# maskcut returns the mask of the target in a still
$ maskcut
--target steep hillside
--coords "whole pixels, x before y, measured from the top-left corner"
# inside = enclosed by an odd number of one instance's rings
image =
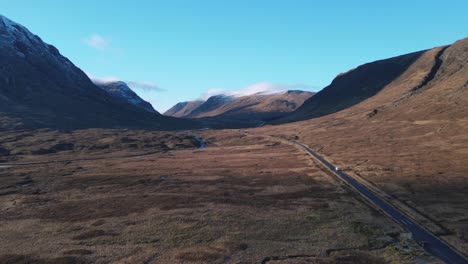
[[[188,116],[184,116],[186,117],[195,118],[211,116],[218,115],[212,113],[217,113],[218,110],[235,99],[235,97],[221,94],[222,95],[216,95],[209,98],[202,104],[191,112]]]
[[[87,75],[66,58],[54,47],[45,43],[38,37],[22,26],[4,17],[0,16],[0,85],[0,129],[9,129],[39,127],[64,128],[99,127],[136,127],[169,128],[185,126],[188,122],[162,116],[156,113],[149,113],[140,108],[115,98],[93,84]]]
[[[339,76],[327,87],[305,102],[303,106],[282,121],[294,121],[313,118],[328,114],[337,113],[331,117],[357,115],[367,121],[384,119],[389,120],[449,119],[466,118],[468,114],[467,88],[468,84],[468,37],[451,45],[414,53],[372,63],[366,64]],[[380,81],[376,76],[381,76]]]
[[[376,94],[386,86],[397,78],[411,66],[424,52],[422,51],[387,59],[369,63],[362,65],[345,73],[341,73],[333,80],[331,84],[306,101],[306,102],[292,114],[281,120],[275,121],[275,123],[283,123],[313,118],[337,112],[359,103]]]
[[[157,111],[153,108],[151,104],[139,97],[126,83],[121,81],[115,82],[96,82],[95,84],[97,85],[112,96],[120,100],[124,103],[128,103],[132,106],[135,106],[144,110],[151,113],[157,113]]]
[[[168,116],[177,117],[184,117],[188,116],[197,108],[205,102],[203,101],[185,101],[187,102],[182,102],[178,103],[164,113],[164,115]]]
[[[441,235],[464,252],[468,252],[466,217],[468,213],[468,202],[466,195],[468,188],[468,83],[468,37],[445,47],[440,47],[421,52],[416,60],[393,80],[386,85],[376,94],[347,109],[331,114],[303,121],[277,126],[269,126],[255,131],[255,134],[280,135],[306,143],[313,149],[349,173],[359,176],[386,192],[391,198],[419,211],[443,230]]]

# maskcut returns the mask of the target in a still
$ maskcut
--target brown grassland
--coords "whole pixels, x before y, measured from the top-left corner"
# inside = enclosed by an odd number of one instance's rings
[[[200,150],[189,132],[182,134],[125,130],[94,130],[90,129],[67,133],[47,130],[0,133],[3,148],[16,151],[3,156],[4,161],[23,165],[0,169],[0,263],[273,263],[411,263],[420,258],[437,264],[437,259],[427,255],[404,234],[404,230],[370,206],[332,176],[320,169],[307,154],[292,145],[261,135],[256,131],[247,133],[237,130],[199,132],[210,146]]]
[[[295,139],[305,143],[351,174],[366,180],[369,184],[382,191],[395,203],[399,204],[420,215],[420,219],[428,225],[434,232],[466,254],[468,253],[468,107],[468,66],[468,37],[447,47],[440,47],[426,51],[402,74],[374,96],[340,112],[301,122],[292,123],[281,126],[263,127],[255,133]],[[428,78],[435,71],[433,78]],[[437,66],[440,59],[440,67]]]
[[[365,69],[375,67],[371,64],[344,74],[327,89],[310,98],[299,110],[288,116],[286,121],[306,121],[246,130],[213,130],[178,133],[136,130],[90,129],[70,131],[37,130],[0,132],[0,162],[22,164],[13,167],[0,166],[0,263],[314,263],[430,263],[439,261],[425,254],[400,227],[314,162],[309,155],[287,140],[301,141],[357,179],[466,255],[468,251],[468,68],[468,38],[450,45],[421,52],[382,87],[381,78],[371,78]],[[322,98],[335,102],[339,98],[347,108],[327,104],[321,108]],[[199,149],[194,134],[202,137],[208,144],[209,148]],[[386,75],[387,67],[378,67],[372,73]],[[362,97],[361,90],[368,88],[377,93]],[[370,79],[369,87],[360,85]]]

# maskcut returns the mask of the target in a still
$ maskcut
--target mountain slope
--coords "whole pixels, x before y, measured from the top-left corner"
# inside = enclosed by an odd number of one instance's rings
[[[38,127],[63,128],[108,127],[148,127],[160,129],[184,126],[190,122],[164,117],[155,113],[150,113],[115,98],[93,84],[87,75],[66,58],[54,47],[45,43],[38,37],[22,26],[0,15],[0,59],[2,63],[0,67],[0,129],[8,129]]]
[[[466,65],[468,61],[468,37],[449,46],[445,46],[366,64],[339,76],[328,86],[307,101],[293,113],[277,122],[287,122],[303,120],[322,116],[344,110],[344,114],[365,112],[367,118],[390,117],[394,118],[411,117],[417,112],[417,119],[425,116],[432,118],[439,116],[446,118],[467,115],[467,107],[461,107],[467,98],[466,91],[468,76]]]
[[[179,117],[194,118],[213,118],[215,117],[219,119],[224,118],[228,119],[232,118],[239,119],[270,119],[285,115],[286,113],[291,112],[298,108],[305,100],[311,97],[314,93],[296,90],[292,90],[283,93],[265,94],[255,94],[237,97],[233,96],[221,95],[212,96],[205,102],[201,103],[198,101],[192,102],[190,111],[186,110],[189,103],[181,103],[175,106],[164,114],[169,115],[176,113]],[[197,105],[200,105],[194,109],[192,108]],[[177,113],[177,108],[180,108]]]
[[[282,123],[308,119],[334,113],[359,103],[376,94],[386,86],[400,76],[413,63],[425,52],[421,51],[388,59],[373,62],[362,65],[345,73],[340,74],[333,80],[331,84],[306,101],[303,105],[292,114],[281,120],[275,121],[275,123]]]
[[[151,113],[157,113],[157,111],[153,108],[151,104],[139,97],[126,83],[121,81],[115,82],[104,82],[106,83],[95,82],[96,85],[101,88],[115,98],[120,100],[125,103],[135,106],[144,110]]]
[[[209,98],[202,104],[191,112],[189,115],[188,115],[184,117],[196,118],[212,116],[217,115],[212,113],[214,113],[228,103],[234,100],[235,98],[234,96],[230,96],[221,94],[222,95],[216,95]]]
[[[203,101],[185,101],[187,102],[182,102],[178,103],[165,112],[164,115],[168,116],[177,117],[183,117],[188,116],[197,108],[205,102]]]
[[[425,51],[403,72],[373,96],[344,110],[327,115],[297,122],[275,126],[267,126],[255,131],[255,134],[279,135],[303,142],[335,164],[356,176],[364,179],[391,196],[391,200],[397,200],[415,209],[446,231],[441,236],[464,252],[468,252],[468,244],[466,237],[460,236],[466,229],[466,220],[468,202],[466,198],[468,177],[468,91],[468,37],[449,46],[439,47]]]

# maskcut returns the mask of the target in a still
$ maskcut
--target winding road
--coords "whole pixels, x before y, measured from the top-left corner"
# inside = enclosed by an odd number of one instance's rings
[[[428,230],[424,228],[414,221],[409,217],[386,201],[381,198],[365,186],[351,176],[340,170],[336,171],[335,166],[326,160],[320,155],[316,153],[303,143],[292,141],[288,141],[301,147],[319,162],[326,167],[342,180],[353,188],[368,200],[384,212],[407,230],[412,233],[412,239],[418,243],[428,252],[444,261],[444,262],[454,264],[468,264],[468,260],[463,254],[452,248]],[[207,147],[207,143],[199,136],[193,135],[193,138],[199,142],[199,148],[202,149]],[[0,164],[0,168],[6,168],[17,165],[24,165],[22,164]],[[61,161],[53,161],[57,163]],[[28,164],[35,164],[33,163],[25,163]]]
[[[307,152],[311,154],[314,158],[336,174],[340,178],[355,189],[362,195],[378,207],[407,230],[412,233],[412,239],[422,246],[426,251],[439,258],[447,263],[460,264],[464,264],[468,263],[467,258],[460,253],[450,247],[444,242],[429,231],[422,227],[392,205],[380,198],[378,196],[355,179],[344,172],[339,170],[335,171],[335,166],[326,160],[321,156],[310,149],[309,147],[302,143],[291,141],[290,142],[300,146]]]

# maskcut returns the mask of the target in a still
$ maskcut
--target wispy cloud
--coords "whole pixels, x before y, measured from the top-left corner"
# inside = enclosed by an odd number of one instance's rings
[[[221,89],[213,88],[215,89],[210,89],[205,92],[201,95],[199,99],[205,101],[212,96],[222,94],[226,94],[224,93],[226,92]]]
[[[114,76],[98,77],[93,74],[89,73],[90,72],[85,72],[85,73],[93,83],[98,84],[103,84],[113,82],[120,81],[120,78]]]
[[[126,83],[131,89],[138,89],[146,91],[163,91],[165,90],[161,88],[156,84],[152,82],[147,81],[133,80],[123,80],[120,78],[116,76],[97,77],[92,74],[88,73],[86,73],[91,80],[96,84],[104,84],[113,82],[122,81]]]
[[[282,92],[287,90],[286,86],[274,84],[266,82],[259,82],[261,83],[256,83],[236,91],[230,92],[231,95],[236,96],[245,96],[255,94],[270,94]]]
[[[96,78],[90,77],[90,79],[94,82],[92,83],[99,84],[103,84],[115,82],[119,81],[121,80],[117,77],[111,76],[107,76],[109,77]]]
[[[152,82],[146,81],[138,81],[132,80],[134,81],[125,81],[129,87],[141,89],[147,91],[165,91],[156,84]]]
[[[91,34],[91,35],[87,37],[82,39],[82,42],[90,47],[95,48],[93,49],[103,50],[107,48],[110,44],[110,39],[108,39],[98,34]]]
[[[288,90],[314,90],[318,88],[318,87],[310,85],[304,84],[275,84],[267,82],[259,82],[237,90],[232,91],[228,91],[223,89],[215,88],[217,89],[211,89],[202,94],[200,97],[201,100],[207,100],[209,97],[222,94],[232,96],[238,97],[256,94],[271,94],[284,92]]]

